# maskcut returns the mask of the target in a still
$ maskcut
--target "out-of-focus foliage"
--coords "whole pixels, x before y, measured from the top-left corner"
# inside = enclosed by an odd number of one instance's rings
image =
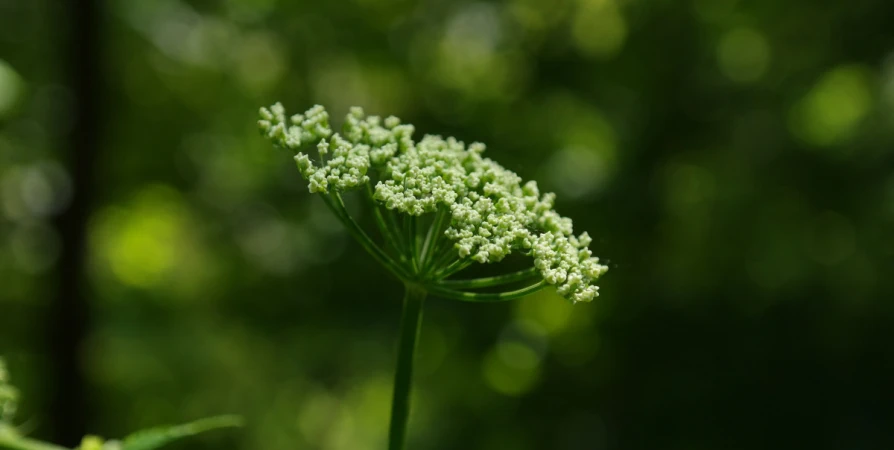
[[[11,424],[18,406],[18,392],[16,388],[12,386],[9,379],[9,375],[6,369],[5,361],[0,357],[0,435],[6,433]]]
[[[418,449],[892,448],[892,409],[894,277],[894,3],[882,0],[837,2],[756,0],[560,0],[556,1],[310,0],[107,0],[101,22],[105,81],[95,207],[89,223],[89,292],[93,325],[81,355],[93,407],[91,429],[104,435],[226,411],[242,414],[249,421],[239,438],[198,443],[206,448],[373,450],[384,447],[400,290],[348,237],[306,186],[286,155],[271,152],[253,127],[257,106],[280,99],[291,105],[327,104],[337,117],[356,103],[372,114],[395,114],[427,131],[487,142],[490,155],[521,176],[561,195],[557,210],[594,236],[593,252],[610,260],[598,301],[574,308],[546,291],[511,304],[467,305],[431,300],[426,306],[410,445]],[[62,240],[52,223],[71,198],[71,181],[64,155],[72,124],[72,95],[61,66],[66,16],[52,0],[0,0],[0,346],[30,402],[18,416],[34,418],[35,436],[52,432],[45,400],[52,389],[45,326]]]
[[[130,434],[122,440],[106,440],[94,435],[85,435],[76,450],[154,450],[181,439],[204,432],[221,428],[240,426],[242,422],[240,418],[233,416],[218,416],[203,419],[180,425],[155,427]],[[66,450],[66,448],[25,436],[13,422],[18,400],[18,392],[10,383],[4,360],[0,357],[0,449],[13,450]]]

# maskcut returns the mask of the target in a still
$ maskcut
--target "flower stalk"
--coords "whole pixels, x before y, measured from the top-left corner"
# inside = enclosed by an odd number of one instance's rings
[[[389,436],[389,450],[404,450],[407,426],[409,421],[411,389],[415,352],[420,331],[423,312],[423,304],[427,294],[426,290],[417,285],[406,284],[399,330],[398,350],[394,381]]]

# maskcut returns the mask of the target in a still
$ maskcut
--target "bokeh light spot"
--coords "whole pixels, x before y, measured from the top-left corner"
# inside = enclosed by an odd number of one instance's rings
[[[163,185],[151,185],[138,192],[127,205],[111,207],[101,212],[91,223],[91,247],[96,260],[118,283],[137,288],[161,289],[175,294],[180,297],[208,296],[207,276],[213,265],[203,252],[194,232],[189,210],[178,191]]]
[[[54,161],[43,161],[25,166],[12,166],[5,172],[0,180],[0,206],[4,215],[12,220],[25,221],[35,218],[45,218],[59,213],[68,205],[71,194],[71,184],[67,173],[63,167]]]
[[[512,396],[519,396],[531,390],[539,380],[540,376],[540,367],[536,365],[530,368],[520,368],[515,365],[508,364],[499,351],[491,351],[485,358],[482,365],[482,373],[485,380],[490,387],[494,390],[505,395]]]
[[[477,3],[462,7],[445,22],[443,31],[436,36],[415,46],[416,63],[435,83],[451,92],[461,93],[464,98],[478,100],[507,100],[515,97],[526,80],[525,54],[518,51],[506,37],[501,11],[489,4]]]
[[[482,367],[484,379],[492,389],[503,394],[513,396],[520,395],[533,388],[539,379],[541,363],[545,355],[547,346],[546,331],[533,321],[518,320],[507,325],[493,349],[485,358]]]
[[[25,171],[22,181],[22,197],[34,216],[45,217],[59,213],[69,204],[71,193],[71,182],[65,169],[58,163],[54,161],[46,161],[31,166]]]
[[[581,198],[591,197],[601,192],[616,172],[618,155],[616,131],[603,114],[597,109],[566,94],[554,94],[548,98],[543,107],[550,112],[551,119],[549,124],[554,136],[555,144],[560,150],[553,153],[544,166],[545,178],[550,181],[550,188],[555,190],[564,197]]]
[[[339,411],[338,399],[324,389],[320,388],[312,391],[304,398],[298,414],[297,421],[298,428],[307,440],[317,446],[321,444],[325,438],[326,431],[330,428]]]
[[[754,82],[762,77],[766,72],[770,62],[771,49],[767,39],[759,31],[748,28],[738,28],[725,33],[718,42],[717,49],[717,58],[721,70],[726,77],[735,82],[744,83]]]
[[[540,355],[533,349],[529,346],[517,341],[502,341],[497,344],[497,352],[506,364],[514,368],[522,370],[529,370],[535,368],[540,362]]]
[[[113,237],[114,242],[109,255],[113,271],[121,281],[135,286],[146,287],[158,283],[165,272],[171,269],[175,258],[174,240],[179,230],[178,218],[162,204],[155,202],[160,199],[152,198],[134,214],[119,218],[121,227],[118,234]]]
[[[574,44],[585,55],[597,58],[609,58],[616,55],[623,48],[627,35],[627,24],[617,5],[614,0],[580,0],[577,13],[573,15],[573,21],[571,25],[571,31]]]
[[[399,114],[405,110],[409,96],[408,89],[409,83],[401,71],[392,66],[386,65],[365,64],[348,54],[334,56],[312,66],[310,72],[310,81],[315,101],[326,105],[332,111],[347,111],[351,106],[362,105],[367,112],[374,114],[386,110],[391,114]]]
[[[294,243],[295,239],[303,237],[306,233],[303,228],[290,226],[287,222],[276,217],[267,217],[257,214],[261,217],[251,217],[250,221],[241,227],[238,236],[238,243],[248,259],[256,266],[270,273],[281,275],[286,275],[293,271],[299,260]]]
[[[523,320],[537,323],[544,331],[550,335],[555,335],[560,333],[567,328],[571,320],[573,306],[566,300],[557,294],[552,290],[543,290],[517,301],[516,304],[516,317]]]
[[[538,31],[554,25],[557,21],[561,19],[564,12],[564,8],[558,7],[555,3],[538,0],[512,0],[507,7],[508,14],[522,27],[528,31]]]
[[[579,147],[571,147],[562,149],[552,155],[547,163],[550,179],[558,191],[565,196],[576,198],[586,197],[605,186],[607,168],[605,160],[597,153],[587,148]]]
[[[393,387],[391,374],[379,373],[365,379],[349,396],[350,408],[355,413],[355,439],[345,448],[350,449],[361,448],[365,442],[376,442],[384,440],[389,421],[390,405]]]
[[[23,83],[18,73],[7,63],[0,58],[0,118],[6,117],[10,114],[17,103],[22,92],[23,87]]]
[[[273,37],[263,33],[255,33],[243,37],[236,51],[235,71],[241,84],[252,93],[266,93],[277,84],[286,72],[287,64],[284,50]]]
[[[840,66],[825,73],[806,95],[792,108],[790,119],[790,129],[794,135],[809,144],[816,146],[831,146],[844,142],[855,134],[859,124],[867,115],[872,105],[872,92],[869,75],[866,70],[858,66]]]

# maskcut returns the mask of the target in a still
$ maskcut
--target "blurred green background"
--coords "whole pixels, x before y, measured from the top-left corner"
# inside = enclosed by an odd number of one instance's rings
[[[352,104],[415,124],[418,131],[486,142],[493,159],[559,194],[558,210],[596,238],[591,248],[611,266],[596,302],[572,306],[548,291],[508,304],[476,305],[431,299],[426,307],[409,440],[414,449],[891,449],[894,440],[894,3],[884,0],[558,0],[458,1],[436,0],[96,0],[0,0],[0,347],[25,398],[19,418],[33,435],[69,444],[85,431],[114,437],[142,427],[224,413],[243,414],[248,427],[191,441],[178,448],[363,450],[384,448],[401,288],[348,237],[318,199],[310,196],[290,157],[258,137],[257,108],[281,100],[293,112],[321,102],[338,121]]]

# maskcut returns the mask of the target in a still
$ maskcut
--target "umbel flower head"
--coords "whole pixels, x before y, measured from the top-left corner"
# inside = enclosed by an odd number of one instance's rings
[[[489,301],[516,298],[548,285],[556,286],[558,293],[574,302],[589,301],[599,294],[595,281],[608,269],[588,249],[591,239],[587,233],[574,235],[571,220],[554,211],[555,194],[541,193],[535,181],[524,182],[518,175],[484,156],[485,145],[477,142],[467,145],[451,137],[428,135],[417,141],[413,139],[414,127],[393,117],[366,116],[361,108],[352,108],[345,121],[342,133],[332,132],[327,111],[318,104],[303,114],[288,116],[282,105],[278,103],[268,108],[260,108],[259,128],[275,145],[293,151],[299,170],[308,183],[309,192],[320,194],[336,215],[375,258],[405,282],[417,283],[436,295],[471,301]],[[529,269],[499,276],[469,280],[452,280],[448,278],[474,263],[492,263],[501,261],[514,252],[530,256],[534,262]],[[346,212],[341,194],[353,190],[361,191],[371,204],[383,246],[378,245]],[[472,292],[477,289],[506,286],[528,282],[524,288],[496,293]],[[317,155],[307,153],[315,146]]]

